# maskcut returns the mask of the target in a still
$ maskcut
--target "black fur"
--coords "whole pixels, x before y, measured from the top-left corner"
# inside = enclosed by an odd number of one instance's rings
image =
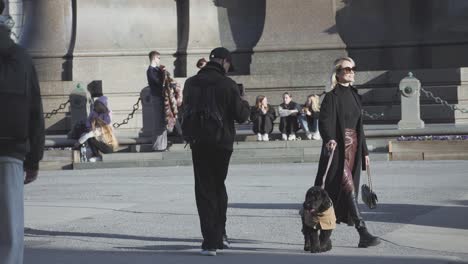
[[[304,246],[304,250],[313,253],[325,252],[332,249],[332,244],[331,239],[332,230],[321,230],[320,223],[314,228],[309,226],[305,224],[304,218],[304,214],[311,212],[312,214],[316,214],[321,213],[333,206],[332,202],[327,192],[319,187],[311,187],[306,194],[305,200],[303,204],[303,213],[301,214],[302,222],[302,232],[303,232],[305,241]]]

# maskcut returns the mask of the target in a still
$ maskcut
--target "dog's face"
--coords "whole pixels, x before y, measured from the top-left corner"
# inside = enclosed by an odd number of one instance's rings
[[[306,196],[303,205],[304,210],[312,214],[316,214],[321,213],[325,211],[332,206],[332,203],[330,198],[329,197],[327,192],[319,187],[312,187],[307,191]]]

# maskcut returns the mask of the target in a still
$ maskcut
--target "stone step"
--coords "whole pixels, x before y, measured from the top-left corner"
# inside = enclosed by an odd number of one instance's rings
[[[468,140],[442,140],[438,141],[389,141],[389,159],[392,160],[468,160]]]

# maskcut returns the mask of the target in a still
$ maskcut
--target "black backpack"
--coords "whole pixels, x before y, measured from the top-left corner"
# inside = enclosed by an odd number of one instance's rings
[[[27,140],[29,133],[30,99],[30,95],[27,81],[29,77],[24,58],[15,52],[15,48],[11,47],[9,52],[0,54],[0,122],[1,126],[0,131],[0,141],[7,142],[24,142]]]
[[[223,133],[223,119],[216,103],[215,90],[215,86],[208,86],[204,87],[193,87],[192,93],[193,99],[189,104],[184,105],[184,111],[182,121],[182,134],[185,141],[190,144],[199,143],[209,145],[216,145],[222,141]]]

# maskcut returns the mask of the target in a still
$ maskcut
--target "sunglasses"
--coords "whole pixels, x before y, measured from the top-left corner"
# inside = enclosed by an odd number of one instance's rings
[[[337,72],[344,71],[344,73],[347,73],[345,74],[352,72],[350,71],[356,72],[357,68],[355,67],[347,67],[343,68],[337,69]]]

